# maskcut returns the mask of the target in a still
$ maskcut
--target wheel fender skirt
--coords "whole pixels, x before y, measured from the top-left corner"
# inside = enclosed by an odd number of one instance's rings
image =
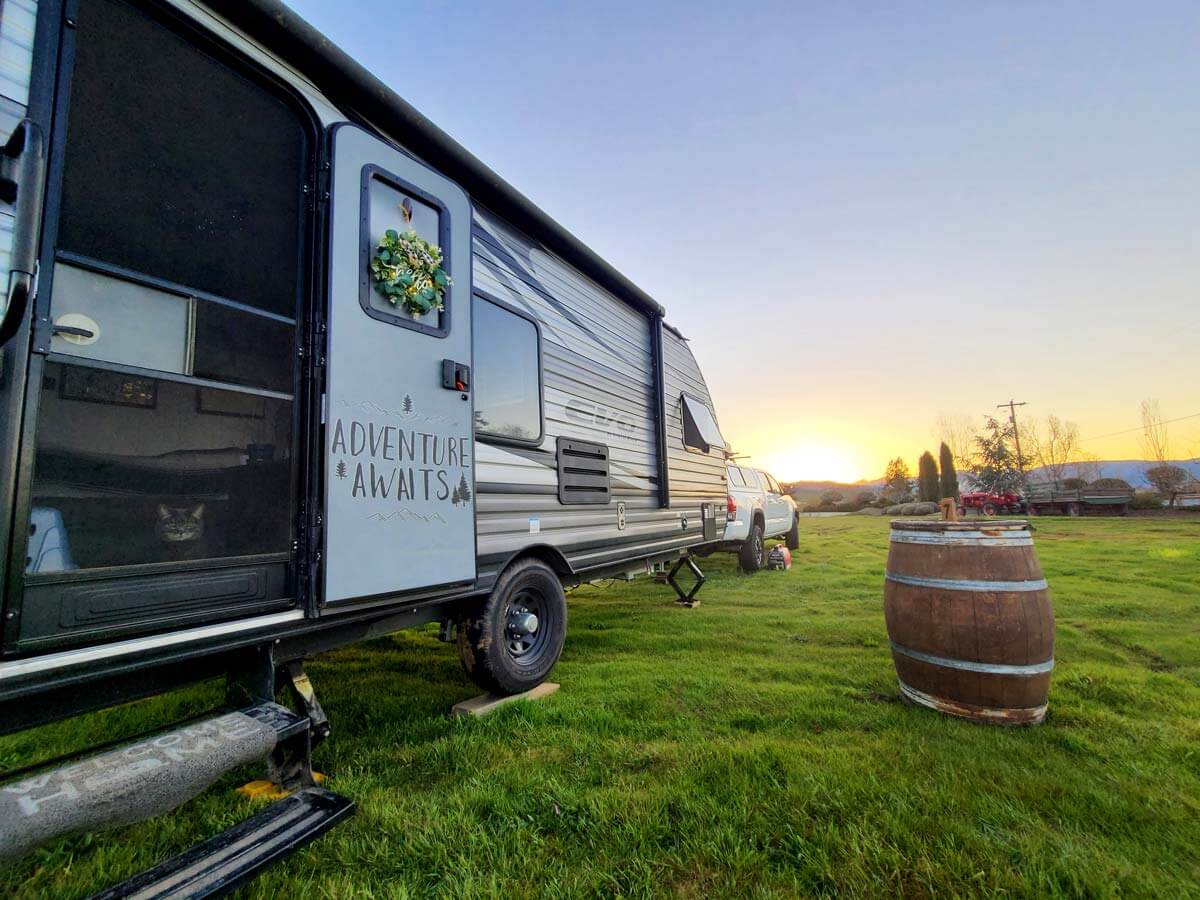
[[[45,842],[67,834],[129,824],[172,810],[207,788],[228,770],[267,757],[278,743],[307,730],[310,720],[274,703],[265,703],[198,722],[89,758],[0,786],[0,860],[12,860]]]

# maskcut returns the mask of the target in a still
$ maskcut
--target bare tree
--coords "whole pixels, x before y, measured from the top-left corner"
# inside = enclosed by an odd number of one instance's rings
[[[1167,463],[1170,457],[1168,429],[1160,409],[1157,399],[1146,399],[1141,402],[1140,409],[1142,424],[1142,446],[1145,457],[1159,465]]]
[[[1086,482],[1093,482],[1102,476],[1102,469],[1099,459],[1093,454],[1080,453],[1070,466],[1071,475]]]
[[[962,414],[941,413],[937,418],[934,429],[934,436],[949,447],[958,468],[964,470],[968,468],[975,450],[975,437],[976,425],[972,417]]]
[[[1052,413],[1039,422],[1031,420],[1021,428],[1028,448],[1028,454],[1041,468],[1053,484],[1062,481],[1079,449],[1079,429],[1076,423],[1063,420]]]

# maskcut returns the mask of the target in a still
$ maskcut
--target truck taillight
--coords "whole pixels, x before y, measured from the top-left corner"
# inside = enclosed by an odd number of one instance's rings
[[[737,504],[734,498],[730,494],[727,498],[727,519],[732,520],[736,519],[737,508]]]

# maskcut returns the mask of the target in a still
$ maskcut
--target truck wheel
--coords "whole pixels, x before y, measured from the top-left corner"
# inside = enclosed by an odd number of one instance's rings
[[[997,511],[996,506],[992,503],[985,503],[982,508],[982,511],[985,516],[994,516]]]
[[[793,523],[791,528],[787,533],[785,542],[786,546],[789,550],[797,550],[800,542],[798,516],[793,518]]]
[[[560,656],[565,639],[567,620],[566,600],[559,578],[549,566],[537,559],[525,559],[515,563],[503,572],[490,595],[479,610],[458,624],[458,645],[460,660],[467,674],[475,684],[496,694],[509,695],[533,689],[547,677]]]
[[[751,527],[749,535],[739,551],[739,563],[742,570],[747,573],[753,573],[759,571],[763,565],[765,554],[763,539],[763,530],[761,525],[755,522]]]

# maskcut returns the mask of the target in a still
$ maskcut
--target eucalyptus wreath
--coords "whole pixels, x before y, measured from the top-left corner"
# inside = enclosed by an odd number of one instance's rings
[[[442,311],[444,293],[452,281],[441,266],[443,258],[441,248],[424,240],[412,228],[402,233],[389,228],[379,242],[370,264],[370,270],[377,291],[392,305],[401,307],[415,317],[435,310]]]

